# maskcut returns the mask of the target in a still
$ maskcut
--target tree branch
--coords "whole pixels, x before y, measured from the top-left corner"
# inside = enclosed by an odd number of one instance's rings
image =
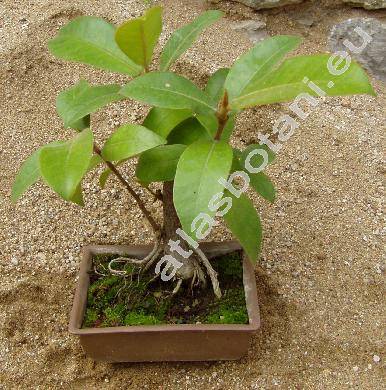
[[[106,161],[102,156],[100,148],[94,143],[93,149],[96,154],[100,156],[107,166],[114,174],[119,180],[126,188],[137,203],[139,207],[143,214],[150,224],[157,236],[161,231],[161,228],[150,213],[142,200],[139,196],[131,186],[124,178],[121,174],[117,169],[115,165],[109,161]]]

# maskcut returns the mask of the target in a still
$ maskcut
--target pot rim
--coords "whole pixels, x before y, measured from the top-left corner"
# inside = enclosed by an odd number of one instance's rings
[[[77,285],[70,317],[69,328],[69,333],[77,335],[106,334],[118,334],[142,332],[174,332],[195,331],[199,332],[208,331],[246,331],[255,332],[260,326],[260,319],[255,279],[254,278],[254,270],[251,262],[243,251],[243,282],[245,293],[245,297],[249,320],[249,324],[173,324],[151,325],[137,325],[95,328],[81,328],[87,304],[87,295],[89,284],[89,276],[88,272],[91,267],[92,258],[94,254],[114,253],[121,255],[129,254],[131,256],[140,258],[149,253],[152,248],[152,245],[137,245],[133,246],[121,245],[87,245],[82,250],[82,257]],[[201,249],[206,253],[209,258],[239,250],[244,250],[236,240],[231,241],[213,242],[206,242],[200,243]]]

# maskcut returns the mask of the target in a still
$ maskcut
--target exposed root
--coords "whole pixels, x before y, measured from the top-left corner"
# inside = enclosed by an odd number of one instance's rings
[[[191,291],[197,285],[206,286],[206,273],[209,275],[214,293],[217,298],[221,298],[222,295],[217,276],[217,272],[213,268],[205,254],[204,254],[200,248],[193,249],[197,258],[192,258],[190,263],[184,263],[184,267],[179,268],[176,275],[177,279],[177,283],[172,293],[173,296],[178,292],[181,287],[183,280],[191,279]],[[133,264],[139,268],[139,272],[135,274],[139,279],[141,274],[147,271],[159,257],[162,252],[167,252],[167,247],[162,242],[162,236],[158,234],[156,243],[150,253],[142,259],[138,259],[123,257],[119,257],[111,260],[108,264],[108,270],[111,274],[123,277],[130,276],[132,279],[133,273],[120,269],[115,269],[114,265],[121,264]],[[151,281],[155,280],[159,275],[158,273]],[[200,265],[200,262],[205,267],[205,271]]]
[[[127,274],[127,272],[123,270],[117,270],[113,269],[113,264],[118,264],[125,263],[129,260],[132,260],[130,259],[122,258],[118,258],[110,261],[108,265],[108,269],[111,274],[118,276],[126,276]]]
[[[111,260],[108,265],[108,269],[111,274],[119,276],[126,276],[129,274],[123,270],[117,270],[113,268],[113,264],[124,264],[129,263],[137,266],[144,270],[144,271],[148,269],[151,265],[159,256],[163,249],[163,245],[161,245],[161,239],[159,235],[155,244],[152,250],[145,258],[141,259],[137,259],[125,257],[119,257]]]
[[[191,292],[193,292],[193,290],[195,283],[197,279],[197,273],[199,272],[195,271],[191,281],[191,285],[190,286]]]
[[[153,264],[158,258],[161,253],[164,249],[164,246],[159,243],[157,248],[154,252],[154,253],[144,266],[141,272],[146,272]]]
[[[181,286],[183,281],[182,279],[178,279],[177,282],[176,286],[175,287],[172,292],[172,295],[176,295],[180,289]]]
[[[222,295],[217,276],[217,272],[214,270],[205,254],[204,254],[200,248],[193,248],[194,251],[198,256],[201,261],[205,267],[208,274],[211,280],[214,293],[215,294],[217,298],[221,298]]]

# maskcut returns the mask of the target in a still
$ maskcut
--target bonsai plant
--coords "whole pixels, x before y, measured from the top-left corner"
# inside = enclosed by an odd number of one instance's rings
[[[288,53],[298,47],[302,39],[294,36],[275,36],[257,44],[234,63],[231,68],[222,68],[212,74],[203,90],[186,78],[171,71],[171,66],[193,43],[202,31],[222,16],[220,11],[207,11],[171,35],[162,51],[157,65],[153,60],[153,53],[162,29],[161,7],[151,7],[141,17],[125,22],[117,28],[100,18],[83,16],[70,21],[49,44],[50,53],[59,58],[79,62],[132,77],[126,85],[91,85],[83,79],[57,97],[57,110],[66,127],[75,131],[70,140],[53,142],[38,149],[23,164],[13,186],[11,198],[15,201],[40,178],[66,201],[83,206],[82,180],[86,174],[102,164],[105,168],[98,181],[104,187],[113,174],[134,199],[154,234],[152,248],[133,252],[129,258],[122,249],[117,249],[117,255],[109,258],[104,269],[115,278],[127,278],[134,273],[140,278],[154,270],[168,289],[173,282],[171,296],[177,295],[182,285],[203,290],[209,281],[214,294],[220,300],[222,295],[218,274],[209,259],[210,249],[206,251],[197,242],[206,238],[221,216],[240,244],[251,263],[257,260],[261,244],[261,226],[258,213],[245,192],[248,186],[270,202],[275,200],[275,188],[263,170],[274,158],[279,147],[262,135],[259,144],[249,145],[244,151],[231,147],[230,140],[237,115],[250,107],[295,100],[293,110],[301,119],[307,114],[298,106],[301,101],[315,106],[315,96],[332,96],[365,93],[374,94],[367,76],[359,65],[344,56],[335,64],[328,53],[284,58]],[[134,99],[151,107],[142,123],[123,123],[101,147],[93,134],[89,116],[106,105],[125,99]],[[138,184],[151,193],[163,209],[163,223],[155,218],[137,188]],[[287,115],[278,122],[274,130],[282,141],[288,139],[297,126],[295,119]],[[138,156],[135,178],[129,180],[120,172],[120,165]],[[87,254],[107,253],[110,249],[92,250]],[[81,331],[86,345],[94,333],[86,334]],[[122,356],[109,355],[109,360],[125,360]],[[87,298],[82,291],[83,302],[83,316]],[[162,190],[154,187],[154,183],[162,183]],[[230,245],[227,251],[234,251],[238,246]]]

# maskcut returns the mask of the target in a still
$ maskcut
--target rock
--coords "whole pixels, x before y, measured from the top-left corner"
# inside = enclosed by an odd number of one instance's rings
[[[248,6],[258,10],[261,9],[273,8],[286,5],[297,4],[302,2],[304,0],[235,0],[237,1]]]
[[[11,260],[11,264],[15,266],[16,266],[20,263],[19,262],[17,258],[12,258]]]
[[[236,31],[239,31],[247,35],[251,42],[255,43],[260,41],[268,37],[268,34],[266,30],[266,23],[262,21],[258,20],[247,20],[243,21],[232,24],[231,28]]]
[[[353,6],[356,7],[362,7],[366,9],[377,9],[386,8],[386,0],[343,0],[343,2]]]
[[[379,363],[381,359],[380,360],[380,356],[376,355],[373,355],[373,360],[375,363]]]
[[[295,15],[294,19],[297,23],[303,26],[310,27],[315,23],[315,19],[313,15],[311,14],[306,14],[302,15],[299,15],[297,18]]]
[[[386,53],[385,49],[386,45],[386,25],[376,19],[370,18],[358,18],[356,19],[349,19],[334,26],[331,31],[329,38],[329,46],[332,51],[336,51],[343,50],[347,51],[371,73],[381,80],[386,81]],[[360,53],[356,54],[348,50],[343,43],[345,38],[355,46],[360,48],[365,40],[354,30],[358,27],[370,36],[372,40],[368,43]]]

